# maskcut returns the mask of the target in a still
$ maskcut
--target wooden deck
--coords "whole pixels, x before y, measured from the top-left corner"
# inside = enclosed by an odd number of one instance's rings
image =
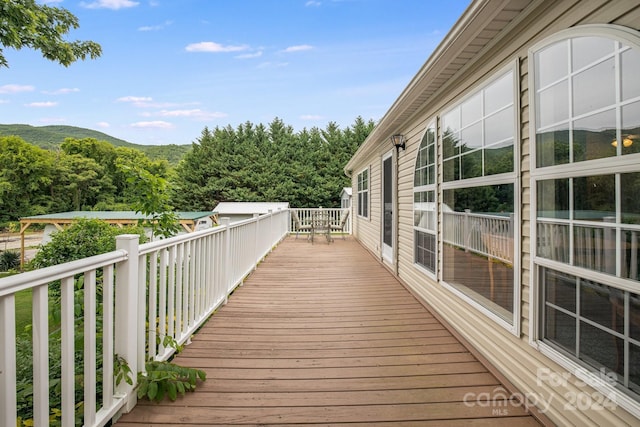
[[[480,426],[538,426],[538,421],[521,406],[495,396],[502,383],[378,262],[353,239],[337,239],[329,245],[323,239],[311,244],[303,238],[290,237],[278,246],[193,339],[191,344],[175,359],[176,363],[206,370],[208,379],[195,391],[176,401],[157,404],[141,401],[131,413],[125,415],[116,423],[116,427],[208,425],[307,425]],[[479,393],[486,393],[484,404],[478,404]],[[486,396],[496,401],[486,403]]]

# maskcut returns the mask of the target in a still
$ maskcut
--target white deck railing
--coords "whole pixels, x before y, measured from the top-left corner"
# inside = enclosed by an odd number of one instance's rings
[[[349,211],[348,208],[321,208],[292,208],[297,214],[301,225],[307,225],[312,223],[315,216],[321,213],[328,215],[328,219],[329,225],[335,227],[340,224],[345,211]],[[308,231],[302,231],[297,229],[297,225],[292,218],[290,225],[291,232],[296,233],[298,232],[302,234],[310,232]],[[344,234],[351,234],[351,214],[347,218],[344,230]]]
[[[196,329],[220,306],[266,254],[289,232],[290,216],[288,211],[280,211],[232,224],[223,220],[222,226],[138,246],[138,235],[118,236],[116,251],[64,264],[0,279],[0,425],[14,427],[17,421],[16,364],[16,324],[15,293],[31,288],[33,296],[32,316],[33,378],[33,413],[35,426],[48,426],[51,410],[49,400],[49,287],[60,280],[61,294],[61,354],[62,426],[75,426],[75,338],[74,293],[79,283],[83,283],[84,295],[83,310],[84,408],[84,426],[102,426],[121,410],[129,410],[136,404],[135,373],[143,369],[146,359],[165,360],[174,352],[172,347],[163,345],[164,337],[169,337],[179,344],[186,342]],[[115,354],[125,359],[134,374],[134,385],[123,382],[116,386],[114,380]],[[102,336],[102,356],[98,359],[96,339]],[[102,319],[97,319],[97,306],[102,303]],[[100,366],[102,371],[101,382],[96,376]],[[102,387],[101,393],[96,389],[99,381]],[[101,284],[102,299],[98,298]]]
[[[640,266],[640,228],[636,225],[627,225],[621,228],[612,217],[604,217],[602,222],[590,221],[574,221],[539,218],[537,226],[537,255],[552,260],[610,274],[618,274],[622,277],[638,281]],[[616,259],[620,260],[618,273]],[[621,237],[618,237],[618,228]]]
[[[513,264],[514,253],[513,238],[514,234],[513,221],[513,215],[505,216],[486,214],[467,212],[443,212],[444,242],[461,248],[467,251],[473,252],[502,261],[509,264]]]

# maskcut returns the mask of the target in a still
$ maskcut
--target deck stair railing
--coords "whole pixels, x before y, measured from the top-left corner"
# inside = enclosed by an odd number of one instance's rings
[[[75,345],[75,297],[79,286],[83,289],[82,319],[84,330],[82,343],[84,406],[83,422],[85,426],[103,426],[122,410],[128,411],[136,405],[135,386],[135,372],[143,370],[146,360],[167,360],[174,351],[173,347],[163,345],[167,336],[178,344],[184,344],[218,307],[226,302],[230,294],[271,250],[290,230],[290,216],[288,210],[281,210],[231,224],[226,218],[221,226],[150,243],[138,245],[138,235],[125,235],[117,237],[117,249],[112,252],[0,279],[0,425],[13,427],[17,424],[16,321],[16,293],[30,289],[32,293],[33,421],[35,426],[48,426],[51,409],[49,399],[50,379],[49,342],[49,287],[60,286],[60,331],[61,359],[61,422],[63,426],[75,426],[75,405],[76,359],[79,355]],[[133,386],[122,382],[116,387],[114,376],[115,355],[124,359],[134,373]]]

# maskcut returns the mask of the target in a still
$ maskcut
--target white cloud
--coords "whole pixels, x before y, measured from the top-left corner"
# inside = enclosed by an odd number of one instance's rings
[[[133,123],[129,126],[135,128],[168,129],[170,129],[174,128],[174,125],[168,122],[164,121],[143,121],[139,122]]]
[[[11,102],[9,100],[1,99],[0,100],[0,104],[6,104]]]
[[[96,126],[100,128],[109,128],[110,126],[111,125],[107,122],[103,122],[105,121],[96,123]]]
[[[138,31],[146,32],[151,31],[158,31],[162,30],[168,26],[172,25],[172,21],[166,21],[162,24],[161,24],[153,26],[143,26],[138,28]]]
[[[231,45],[225,46],[218,43],[212,42],[200,42],[187,45],[185,49],[189,52],[209,52],[213,53],[230,52],[235,52],[247,50],[249,47],[245,45]]]
[[[188,110],[164,110],[157,113],[162,117],[186,117],[200,119],[208,119],[223,118],[228,116],[228,114],[220,112],[210,112],[204,111],[200,109],[192,109]]]
[[[81,90],[77,88],[61,88],[53,91],[44,91],[41,93],[52,95],[59,95],[73,93],[78,92]]]
[[[264,62],[260,64],[259,63],[258,68],[262,69],[271,68],[278,68],[285,67],[289,65],[287,62],[276,62],[278,63],[270,62]]]
[[[305,6],[309,7],[313,6],[314,7],[319,7],[322,3],[320,1],[310,0],[305,3]]]
[[[318,115],[304,115],[300,116],[301,121],[302,120],[308,120],[313,121],[317,120],[321,120],[325,117]]]
[[[288,47],[281,52],[288,53],[297,52],[310,50],[314,47],[310,45],[295,45],[297,46],[292,46]]]
[[[0,93],[4,94],[8,94],[24,92],[30,92],[35,90],[35,87],[30,85],[7,84],[7,85],[0,86]]]
[[[235,56],[235,58],[240,59],[248,59],[261,57],[263,53],[262,51],[257,51],[259,52],[244,54]]]
[[[150,102],[153,100],[151,97],[128,96],[127,96],[123,96],[125,97],[121,97],[116,100],[117,102],[121,102],[130,103],[136,107],[148,107]]]
[[[108,9],[117,10],[123,8],[128,8],[138,6],[139,2],[128,0],[99,0],[89,3],[81,2],[80,5],[86,8],[91,9]]]
[[[116,100],[119,102],[134,102],[132,103],[139,102],[147,102],[152,101],[152,98],[150,97],[127,96],[126,96],[125,97],[121,97]]]
[[[45,101],[41,102],[34,102],[26,104],[25,105],[25,106],[30,107],[43,108],[47,108],[57,106],[58,104],[57,102],[49,101]]]
[[[47,117],[37,120],[41,123],[49,124],[62,123],[66,123],[67,121],[67,119],[60,117]]]

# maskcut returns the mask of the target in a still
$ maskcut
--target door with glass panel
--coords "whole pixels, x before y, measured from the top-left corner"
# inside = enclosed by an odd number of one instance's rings
[[[393,225],[394,222],[393,201],[394,196],[393,191],[394,186],[393,169],[393,153],[390,152],[382,158],[382,185],[383,189],[382,194],[383,215],[382,226],[382,254],[384,259],[393,263],[393,242],[394,238]]]

